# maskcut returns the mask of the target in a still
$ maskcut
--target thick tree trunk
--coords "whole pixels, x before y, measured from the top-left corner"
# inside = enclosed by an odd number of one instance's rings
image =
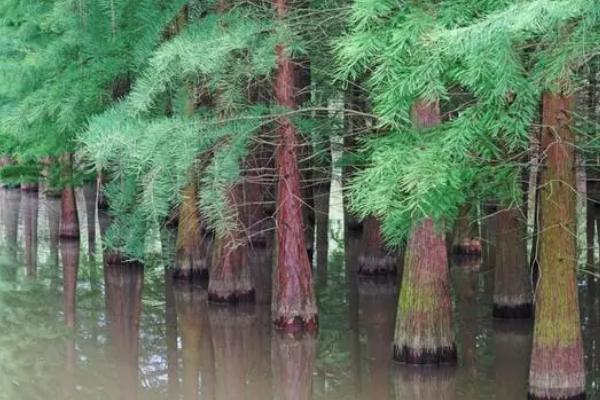
[[[22,196],[23,204],[23,226],[24,224],[25,259],[26,268],[28,276],[35,276],[37,271],[38,247],[38,211],[39,207],[38,192],[27,192]]]
[[[277,328],[287,331],[303,330],[312,331],[317,330],[317,306],[314,292],[311,265],[306,249],[304,234],[300,180],[297,152],[298,141],[296,129],[289,118],[281,117],[278,121],[279,141],[277,151],[277,168],[278,178],[276,223],[277,227],[277,264],[274,276],[272,304],[272,319]],[[293,109],[297,106],[295,99],[296,91],[294,64],[283,44],[279,44],[276,49],[278,69],[276,76],[275,91],[277,103],[281,106]],[[287,13],[288,5],[286,0],[274,0],[278,18],[283,19]]]
[[[142,265],[135,263],[104,265],[106,305],[110,335],[110,341],[113,353],[113,358],[117,373],[117,380],[115,389],[119,393],[112,398],[124,400],[134,400],[138,398],[139,372],[138,360],[139,354],[139,332],[142,303],[141,299],[143,287],[143,278],[144,270]]]
[[[521,212],[517,207],[500,210],[497,216],[497,246],[495,276],[493,313],[494,317],[501,318],[530,318],[532,314],[532,294],[527,256],[526,241],[526,229]]]
[[[207,239],[202,225],[201,218],[198,208],[197,193],[196,184],[190,183],[183,189],[182,196],[182,203],[180,207],[179,213],[176,246],[176,267],[174,275],[175,279],[207,279],[209,275],[210,253],[206,243]]]
[[[570,127],[572,98],[554,93],[545,93],[543,97],[543,126],[541,148],[544,157],[540,178],[539,253],[540,274],[535,294],[536,309],[534,335],[529,378],[529,394],[531,399],[579,399],[585,397],[585,374],[576,277],[575,204],[574,136]]]
[[[80,234],[75,192],[71,182],[67,182],[62,192],[61,199],[61,211],[60,234],[60,238],[71,239],[79,239]],[[63,158],[63,176],[68,180],[72,178],[72,154],[65,154]]]
[[[416,364],[425,364],[455,362],[457,357],[452,321],[452,304],[450,294],[450,284],[448,264],[448,252],[444,233],[437,231],[433,221],[428,218],[415,224],[409,239],[406,252],[397,316],[393,349],[395,361]],[[415,124],[423,129],[440,123],[439,103],[418,103],[414,110]]]
[[[358,273],[362,275],[384,275],[395,274],[397,261],[394,252],[386,248],[381,232],[381,227],[379,221],[374,217],[369,217],[363,221],[363,230],[362,228],[363,242],[362,251],[359,257],[359,266]]]
[[[210,302],[225,303],[252,302],[255,298],[255,290],[248,258],[248,238],[244,236],[243,225],[223,236],[216,236],[208,291],[208,298]],[[228,190],[229,205],[235,209],[237,213],[241,213],[240,223],[244,213],[244,192],[242,184],[237,184]]]

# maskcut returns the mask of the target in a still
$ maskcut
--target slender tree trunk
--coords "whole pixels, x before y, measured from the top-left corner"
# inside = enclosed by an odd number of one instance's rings
[[[60,238],[71,239],[79,239],[80,234],[75,192],[71,182],[67,182],[63,189],[61,199],[61,211],[60,234]],[[64,154],[62,166],[64,179],[72,179],[72,154]]]
[[[58,266],[58,254],[60,221],[61,209],[61,201],[56,198],[46,198],[45,202],[48,220],[49,242],[49,260],[51,266]]]
[[[274,277],[272,304],[272,319],[277,328],[287,331],[302,330],[312,331],[317,329],[317,309],[310,262],[306,249],[304,234],[300,180],[297,152],[298,141],[296,129],[289,118],[281,117],[278,121],[279,141],[277,151],[278,188],[277,193],[277,264]],[[276,48],[278,69],[276,75],[275,92],[278,105],[293,109],[296,108],[294,63],[283,43]],[[289,5],[285,0],[274,0],[278,18],[283,19],[287,13]]]
[[[495,277],[493,316],[499,318],[530,318],[532,314],[532,294],[527,256],[526,241],[526,229],[521,212],[517,207],[500,210],[497,216],[497,227],[498,225]]]
[[[317,182],[315,183],[314,192],[316,241],[316,263],[318,279],[325,284],[327,278],[327,274],[329,243],[329,213],[330,193],[331,187],[330,183],[331,179],[331,165],[330,162],[321,168],[324,170],[318,172]]]
[[[23,218],[24,231],[25,253],[25,262],[28,276],[35,276],[37,271],[38,247],[38,211],[39,207],[38,192],[32,192],[34,191],[25,193],[22,197],[24,203]]]
[[[179,213],[176,246],[176,266],[174,278],[179,279],[207,279],[209,274],[210,254],[206,241],[207,239],[202,225],[201,218],[198,208],[197,191],[196,185],[192,181],[196,178],[191,178],[189,184],[183,189],[182,196],[182,203],[180,207]]]
[[[134,400],[138,398],[139,373],[138,359],[139,355],[139,332],[142,303],[141,299],[143,287],[143,278],[144,270],[142,265],[134,263],[104,265],[106,304],[110,334],[110,339],[117,375],[117,380],[115,388],[119,393],[112,398],[123,400]]]
[[[482,261],[486,270],[491,270],[495,269],[496,263],[496,258],[497,249],[496,245],[497,239],[497,214],[498,208],[495,200],[489,199],[482,204],[482,209],[483,213],[482,220]]]
[[[21,196],[21,191],[13,189],[6,189],[5,194],[5,201],[3,213],[5,218],[4,222],[5,232],[5,239],[8,250],[8,257],[12,264],[16,263],[17,255],[17,251],[18,243],[17,245],[19,216]]]
[[[531,399],[580,399],[585,397],[585,374],[576,277],[575,205],[574,135],[570,129],[572,97],[555,93],[545,93],[543,97],[543,126],[541,147],[544,158],[540,177],[539,256],[540,274],[535,294],[536,309],[534,335],[529,378],[529,394]]]
[[[386,275],[395,273],[397,261],[394,252],[386,248],[381,232],[381,227],[379,221],[374,217],[369,217],[363,221],[363,227],[362,231],[363,239],[363,245],[361,254],[359,256],[359,266],[358,273],[362,275]]]
[[[416,364],[425,364],[455,362],[457,357],[452,321],[452,304],[450,294],[450,285],[447,247],[444,233],[438,231],[431,219],[427,218],[413,227],[407,246],[396,323],[396,327],[393,348],[395,361]],[[416,125],[422,128],[434,126],[440,122],[439,103],[419,103],[415,106],[414,113]]]

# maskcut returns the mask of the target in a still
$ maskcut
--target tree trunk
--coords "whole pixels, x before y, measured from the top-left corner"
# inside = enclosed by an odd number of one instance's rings
[[[517,207],[500,210],[497,216],[497,246],[495,276],[493,314],[495,318],[530,318],[532,314],[532,293],[529,275],[526,244],[526,230],[521,212]]]
[[[60,222],[61,208],[61,201],[56,198],[46,198],[45,202],[48,220],[49,242],[49,255],[50,265],[54,266],[58,266],[58,254]]]
[[[497,228],[497,205],[494,199],[489,199],[482,204],[482,262],[486,270],[491,270],[495,269],[496,257],[497,250],[496,246]]]
[[[251,271],[248,261],[248,239],[244,235],[244,226],[240,226],[223,236],[216,236],[211,271],[208,289],[208,298],[210,302],[225,303],[253,302],[255,298],[255,289]],[[242,184],[237,184],[228,190],[229,206],[234,208],[240,217],[238,221],[243,225],[244,203],[244,192]]]
[[[433,220],[426,218],[413,227],[407,246],[397,316],[393,349],[395,361],[416,364],[425,364],[455,362],[457,357],[452,321],[452,304],[450,294],[450,285],[447,247],[444,233],[436,231]],[[433,126],[441,122],[438,102],[429,104],[419,103],[415,106],[414,113],[415,122],[418,127],[425,128]]]
[[[21,196],[21,191],[13,189],[5,189],[5,202],[3,205],[5,235],[5,239],[8,251],[8,258],[12,264],[16,263],[18,243],[17,245],[19,221],[19,216]]]
[[[541,149],[545,156],[540,175],[539,256],[540,275],[535,294],[536,305],[534,335],[529,378],[529,394],[531,399],[579,399],[585,397],[585,375],[576,275],[575,204],[574,136],[570,129],[572,97],[554,93],[545,93],[543,97],[543,125]]]
[[[87,225],[88,239],[88,254],[90,259],[92,259],[95,253],[96,241],[96,211],[97,197],[97,186],[95,182],[85,184],[83,189],[86,208]]]
[[[477,225],[473,219],[471,205],[465,204],[460,208],[459,215],[456,221],[452,235],[452,249],[455,254],[466,255],[481,255],[481,243],[478,237],[478,229]]]
[[[317,329],[317,307],[314,291],[311,267],[305,244],[300,181],[300,174],[297,156],[298,139],[296,129],[288,117],[279,117],[278,128],[279,141],[277,151],[277,168],[278,178],[277,201],[277,262],[274,276],[272,304],[272,318],[276,327],[286,331],[304,330],[312,331]],[[289,56],[284,44],[279,44],[276,49],[278,69],[276,76],[275,91],[277,102],[280,106],[296,109],[294,63]],[[274,3],[279,19],[283,19],[287,13],[288,5],[286,0],[275,0]]]
[[[22,197],[24,209],[23,214],[24,235],[25,249],[25,261],[27,273],[28,276],[35,276],[37,271],[38,247],[38,209],[39,207],[38,192],[27,192]]]
[[[182,202],[179,213],[176,246],[176,266],[174,278],[179,279],[207,279],[209,275],[210,256],[206,241],[205,233],[202,225],[201,218],[198,208],[197,193],[197,189],[195,183],[190,183],[183,189],[182,196]],[[190,179],[192,182],[195,178]]]
[[[363,244],[362,251],[359,257],[359,266],[358,273],[362,275],[387,275],[395,273],[397,261],[394,252],[386,248],[381,232],[381,227],[379,221],[374,217],[369,217],[363,221],[363,227],[362,231],[363,239]]]
[[[60,237],[66,239],[80,239],[79,222],[78,216],[75,193],[72,182],[66,182],[61,194],[61,212],[60,233]],[[72,154],[65,154],[63,158],[62,169],[63,167],[63,175],[66,180],[72,179]]]
[[[325,283],[327,279],[327,274],[329,243],[329,212],[330,190],[330,185],[327,179],[331,179],[330,175],[327,177],[322,177],[323,181],[316,184],[314,192],[315,211],[316,245],[316,263],[317,273],[319,281]]]

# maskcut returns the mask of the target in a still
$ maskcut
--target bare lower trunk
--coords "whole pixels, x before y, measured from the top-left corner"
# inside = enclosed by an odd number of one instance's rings
[[[86,208],[87,225],[88,241],[88,254],[91,259],[95,253],[96,243],[96,206],[97,198],[96,182],[85,184],[83,189]]]
[[[61,201],[56,198],[46,198],[46,208],[48,220],[49,242],[49,254],[50,264],[53,266],[58,266],[58,255],[59,233],[60,226],[61,206]]]
[[[61,199],[61,210],[60,233],[60,238],[71,239],[79,239],[80,236],[79,225],[75,192],[73,187],[72,182],[67,182],[62,190]],[[73,155],[68,153],[63,156],[63,159],[61,165],[63,169],[63,176],[67,181],[72,179],[73,169],[72,171]]]
[[[543,97],[543,127],[541,146],[544,157],[540,178],[539,245],[539,260],[540,274],[535,294],[536,309],[534,335],[529,377],[529,394],[531,399],[580,399],[585,397],[585,375],[576,275],[575,204],[574,136],[570,127],[572,98],[553,93],[545,93]]]
[[[176,267],[174,277],[177,279],[207,279],[209,272],[210,257],[206,241],[207,241],[206,234],[203,230],[200,214],[198,210],[197,192],[195,184],[190,183],[183,189],[182,198],[179,214],[176,247]]]
[[[277,173],[278,177],[277,202],[277,234],[276,269],[274,273],[272,304],[272,319],[277,328],[287,331],[303,330],[314,331],[317,327],[317,308],[313,285],[311,266],[306,249],[304,234],[300,180],[300,173],[297,155],[298,139],[296,129],[289,118],[281,117],[278,121]],[[277,103],[281,106],[293,109],[297,106],[295,99],[295,82],[294,63],[290,58],[284,44],[279,44],[276,49],[278,67],[275,88]],[[289,6],[285,0],[275,0],[274,4],[277,11],[277,16],[281,19],[286,15]]]
[[[363,238],[363,244],[362,251],[359,257],[359,268],[358,273],[362,275],[383,275],[394,274],[396,271],[396,265],[397,261],[394,252],[389,249],[385,246],[383,238],[381,234],[381,227],[379,221],[374,217],[369,217],[363,221],[363,228],[362,232]]]
[[[532,314],[532,294],[527,256],[526,241],[526,232],[524,217],[518,207],[500,210],[497,216],[497,247],[495,275],[493,316],[499,318],[530,318]]]
[[[413,227],[407,246],[397,316],[393,348],[395,361],[416,364],[429,364],[455,362],[457,357],[452,321],[452,302],[451,304],[447,246],[444,233],[438,230],[431,219],[426,218]],[[432,127],[440,122],[439,103],[416,103],[413,112],[416,125],[421,128]]]
[[[330,189],[329,183],[325,183],[319,184],[315,187],[315,210],[316,246],[316,265],[318,278],[320,282],[326,282],[327,276],[329,233],[329,211]]]
[[[481,255],[481,243],[479,239],[478,228],[477,224],[472,215],[472,207],[468,204],[462,206],[455,224],[452,236],[452,248],[454,253],[466,255]]]
[[[3,205],[5,235],[5,239],[8,250],[9,259],[12,263],[16,263],[16,258],[18,243],[17,245],[19,215],[21,198],[21,191],[17,189],[6,189],[5,194],[5,202]]]

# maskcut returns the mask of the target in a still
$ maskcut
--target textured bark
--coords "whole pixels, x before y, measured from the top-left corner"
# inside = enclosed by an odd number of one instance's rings
[[[138,362],[139,352],[139,332],[142,303],[141,299],[143,287],[143,266],[135,263],[117,265],[104,265],[106,305],[113,359],[116,367],[117,380],[115,389],[118,393],[112,398],[124,400],[134,400],[138,398],[139,370]]]
[[[490,199],[482,204],[483,215],[482,222],[482,262],[487,270],[491,270],[495,269],[497,248],[496,249],[497,226],[497,205],[495,201]]]
[[[455,254],[474,255],[481,255],[481,243],[478,237],[478,227],[471,214],[472,210],[470,205],[467,204],[462,206],[455,224],[452,236],[452,249]]]
[[[22,195],[23,207],[23,221],[24,231],[23,233],[25,245],[24,251],[26,268],[28,276],[35,276],[37,271],[38,249],[38,211],[39,207],[38,192],[28,192]]]
[[[210,256],[210,252],[208,247],[207,238],[202,225],[201,218],[198,208],[197,193],[196,184],[190,183],[183,189],[182,196],[182,203],[180,207],[179,213],[176,246],[176,267],[174,277],[177,279],[207,279],[209,274]]]
[[[395,361],[416,364],[425,364],[455,362],[457,357],[452,326],[452,305],[451,301],[447,249],[445,235],[437,231],[432,219],[425,219],[413,227],[407,246],[397,315],[393,349]],[[413,112],[416,126],[423,128],[434,126],[440,122],[439,103],[416,103]]]
[[[535,294],[536,309],[534,335],[529,377],[529,397],[535,399],[575,399],[585,397],[585,375],[576,276],[575,207],[574,136],[570,128],[572,98],[553,93],[545,93],[543,97],[543,126],[541,148],[544,158],[540,177],[539,246],[539,258],[540,274]]]
[[[71,183],[69,181],[62,190],[61,201],[61,211],[60,234],[60,238],[73,239],[77,239],[80,237],[79,224],[75,192]],[[72,179],[72,154],[65,154],[62,161],[63,175],[64,179]]]
[[[412,399],[417,400],[456,400],[463,399],[456,393],[455,369],[447,367],[432,367],[415,369],[407,366],[400,366],[397,370],[393,371],[392,377],[394,384],[395,400],[407,400]]]
[[[389,399],[391,391],[389,378],[391,365],[389,355],[389,348],[393,338],[394,330],[394,315],[397,299],[398,289],[396,283],[387,279],[368,278],[370,279],[359,279],[359,286],[361,326],[365,329],[366,333],[370,380],[369,391],[369,398],[382,400]]]
[[[210,330],[208,316],[206,292],[188,282],[178,282],[174,288],[178,320],[182,338],[183,373],[182,380],[182,396],[184,400],[197,400],[200,387],[200,375],[202,371],[202,397],[214,398],[214,375],[212,382],[208,377],[212,371],[203,371],[202,370],[202,359],[213,359],[212,347],[206,355],[202,350],[207,350],[203,343],[210,340]]]
[[[277,235],[276,270],[274,274],[272,305],[272,318],[276,327],[286,331],[304,330],[312,331],[317,329],[317,308],[313,285],[311,266],[306,249],[304,234],[300,180],[297,152],[298,141],[296,129],[288,117],[280,117],[278,123],[277,172],[278,176],[277,195]],[[296,93],[295,82],[294,63],[289,56],[284,44],[279,44],[276,49],[278,69],[276,75],[275,94],[278,105],[293,109],[297,106],[295,99]],[[284,18],[287,13],[288,5],[286,0],[274,0],[278,19]]]
[[[386,248],[381,232],[381,227],[379,221],[374,217],[370,217],[363,221],[363,230],[362,228],[363,242],[362,251],[359,257],[359,266],[358,273],[362,275],[383,275],[394,274],[396,271],[396,265],[397,261],[394,252]]]
[[[436,232],[433,221],[426,219],[414,228],[408,243],[397,315],[393,349],[395,361],[416,364],[425,364],[455,362],[457,356],[452,325],[452,308],[446,244],[444,234]]]
[[[228,199],[230,206],[236,210],[241,226],[223,236],[216,237],[215,242],[212,265],[208,290],[208,298],[210,302],[227,303],[252,302],[255,298],[255,290],[248,258],[248,239],[244,234],[243,228],[244,210],[244,186],[238,183],[228,190]]]
[[[276,332],[272,340],[272,360],[273,366],[275,395],[274,398],[281,400],[309,400],[313,398],[312,394],[313,388],[313,372],[315,364],[316,348],[316,337],[311,333],[304,333],[295,336],[286,334],[282,332]]]
[[[495,276],[493,316],[499,318],[530,318],[532,314],[532,294],[527,256],[526,241],[526,230],[521,211],[515,207],[499,211],[497,218],[497,246]]]

